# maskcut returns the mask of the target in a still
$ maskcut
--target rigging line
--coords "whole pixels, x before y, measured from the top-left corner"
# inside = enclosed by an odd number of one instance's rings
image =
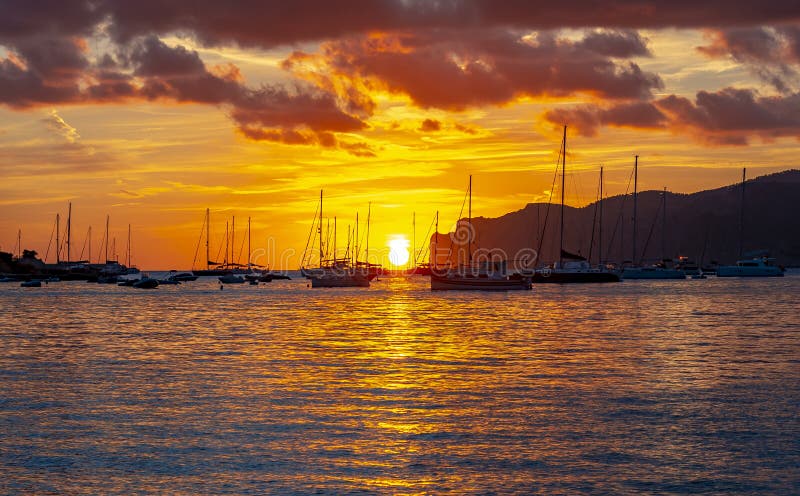
[[[611,253],[617,232],[620,226],[621,221],[624,213],[624,208],[633,178],[634,171],[631,171],[626,189],[621,201],[620,208],[610,240],[608,244],[609,250],[605,253],[609,254]],[[620,252],[621,261],[625,260],[624,259],[624,255]]]
[[[562,144],[559,149],[557,164],[553,179],[553,182],[551,186],[544,220],[539,238],[539,242],[537,248],[537,256],[541,254],[544,237],[546,231],[550,208],[552,203],[552,199],[555,189],[561,163],[563,144],[563,139]],[[537,223],[538,221],[538,211],[537,213]],[[535,264],[535,261],[531,262]]]
[[[80,253],[79,260],[83,260],[83,255],[86,248],[87,242],[88,242],[90,238],[89,237],[91,233],[91,226],[90,226],[87,232],[87,236],[86,236]]]
[[[456,224],[456,232],[458,229],[458,225],[462,218],[464,207],[466,204],[468,196],[470,192],[468,188],[465,193],[464,199],[463,199],[461,208],[458,216],[458,220]],[[453,249],[453,239],[451,238],[449,245],[447,257],[446,259],[449,265],[452,262],[451,257]],[[472,236],[469,232],[467,236]]]
[[[427,241],[425,245],[422,245],[426,248],[420,247],[419,250],[415,253],[414,262],[416,268],[418,259],[422,257],[424,253],[430,250],[430,234],[434,227],[435,221],[435,216],[431,221],[431,222],[425,236],[423,239]]]
[[[203,221],[200,232],[200,235],[198,239],[194,256],[192,263],[192,269],[194,269],[195,265],[195,263],[197,260],[202,239],[206,225],[206,217],[204,214],[203,219]]]
[[[659,216],[662,206],[660,201],[653,218],[648,235],[646,239],[640,260],[644,260],[654,229],[656,224],[659,219]]]
[[[593,249],[594,243],[595,230],[597,221],[598,208],[600,200],[600,183],[598,179],[597,199],[594,206],[593,220],[592,225],[588,256],[586,257],[590,265],[591,263],[591,257]],[[598,261],[598,265],[602,262]]]
[[[302,260],[302,264],[305,265],[306,258],[308,254],[309,244],[313,235],[317,220],[317,215],[319,211],[319,204],[316,205],[313,221],[312,224],[303,254]],[[313,244],[311,248],[313,251]]]
[[[51,229],[51,234],[50,238],[44,259],[42,259],[46,261],[48,258],[50,249],[53,239],[56,228],[55,222],[52,231]]]

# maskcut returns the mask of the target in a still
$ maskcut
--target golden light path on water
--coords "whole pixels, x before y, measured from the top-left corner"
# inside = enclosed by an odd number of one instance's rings
[[[430,293],[426,278],[386,278],[367,289],[312,290],[300,279],[220,289],[213,278],[147,291],[78,282],[53,283],[36,290],[0,285],[0,378],[5,389],[0,400],[1,493],[339,494],[355,492],[395,494],[574,493],[637,494],[646,493],[789,494],[799,486],[800,323],[797,312],[798,275],[777,280],[629,281],[614,285],[536,286],[532,292],[486,293]]]

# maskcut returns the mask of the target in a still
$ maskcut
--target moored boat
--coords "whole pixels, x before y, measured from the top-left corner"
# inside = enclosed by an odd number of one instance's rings
[[[719,277],[784,277],[784,272],[782,268],[774,264],[775,258],[762,257],[745,260],[738,260],[735,265],[717,267],[716,276]]]

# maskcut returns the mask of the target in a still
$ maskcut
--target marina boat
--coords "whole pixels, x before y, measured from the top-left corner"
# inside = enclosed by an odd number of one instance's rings
[[[156,289],[159,285],[159,281],[155,279],[151,278],[147,276],[143,276],[142,278],[133,282],[132,287],[139,289]]]
[[[301,274],[310,280],[312,288],[370,287],[370,281],[377,277],[380,266],[366,262],[358,261],[357,234],[353,237],[354,240],[352,254],[350,250],[350,243],[348,242],[348,253],[342,258],[338,258],[336,247],[336,221],[334,217],[333,242],[333,255],[330,259],[327,252],[328,244],[323,241],[323,192],[321,189],[318,209],[319,215],[315,217],[309,237],[309,243],[313,240],[313,231],[316,226],[319,239],[319,267],[307,267],[305,262],[300,268]],[[371,206],[367,219],[365,258],[368,260],[369,248],[369,233]],[[308,259],[311,253],[307,252],[304,256],[304,261]],[[358,217],[356,217],[356,234],[358,227]]]
[[[667,280],[686,279],[686,273],[682,270],[678,268],[671,268],[666,265],[663,257],[665,249],[663,245],[666,219],[666,187],[662,196],[661,210],[662,214],[662,262],[657,264],[649,265],[635,265],[622,268],[622,278],[626,280]],[[638,187],[638,155],[635,156],[634,173],[633,210],[632,260],[636,261],[638,253],[636,248],[637,234],[637,209]],[[644,252],[647,251],[645,246]]]
[[[699,265],[685,256],[679,256],[675,263],[675,268],[684,272],[684,274],[688,276],[692,276],[700,274],[701,270]]]
[[[686,273],[682,270],[674,268],[670,268],[658,265],[651,266],[623,267],[622,276],[624,280],[633,279],[663,279],[686,279]]]
[[[566,166],[566,149],[567,127],[564,125],[561,154],[561,170],[562,174],[561,193],[560,239],[559,243],[560,249],[559,261],[534,272],[532,278],[532,283],[596,283],[619,282],[621,277],[618,272],[601,264],[596,267],[592,267],[588,260],[581,255],[570,253],[564,249],[564,227],[565,211],[564,207]],[[602,169],[601,167],[600,192],[600,205],[602,205]],[[602,222],[602,212],[600,217]]]
[[[723,266],[721,265],[716,268],[716,277],[782,277],[784,274],[784,270],[775,264],[775,259],[767,256],[767,252],[762,252],[757,255],[754,252],[749,259],[742,257],[744,237],[744,209],[745,199],[746,169],[743,169],[742,176],[741,190],[740,223],[739,229],[740,233],[739,248],[740,259],[733,265]]]
[[[762,257],[745,260],[738,260],[735,265],[717,267],[716,276],[719,277],[781,277],[785,275],[783,269],[775,264],[775,258]]]
[[[234,274],[229,274],[218,277],[219,281],[224,284],[241,284],[245,282],[245,278],[242,276]]]
[[[433,270],[430,275],[431,279],[431,290],[437,291],[444,290],[470,290],[493,291],[528,290],[532,287],[530,278],[517,274],[509,276],[507,272],[506,261],[487,263],[469,266],[462,266],[445,270]]]
[[[507,274],[507,260],[479,261],[473,261],[472,243],[473,231],[471,216],[472,198],[472,176],[470,176],[468,194],[469,200],[466,236],[467,248],[466,263],[452,266],[448,262],[448,266],[440,268],[435,258],[438,251],[435,246],[431,251],[431,259],[428,265],[431,269],[430,276],[430,287],[432,291],[449,290],[469,290],[492,291],[531,290],[531,278],[516,274],[511,276]],[[438,211],[436,217],[435,239],[438,239]]]
[[[183,273],[179,273],[170,275],[167,279],[171,281],[184,282],[197,280],[198,276],[190,273],[185,272]]]
[[[20,287],[41,287],[41,284],[42,285],[40,280],[31,280],[29,281],[21,282]]]

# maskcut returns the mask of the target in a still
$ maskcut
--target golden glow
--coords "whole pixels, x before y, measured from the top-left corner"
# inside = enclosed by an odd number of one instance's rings
[[[389,241],[388,246],[390,250],[389,255],[389,259],[392,265],[398,267],[406,265],[409,259],[409,240],[401,235],[395,235]]]

